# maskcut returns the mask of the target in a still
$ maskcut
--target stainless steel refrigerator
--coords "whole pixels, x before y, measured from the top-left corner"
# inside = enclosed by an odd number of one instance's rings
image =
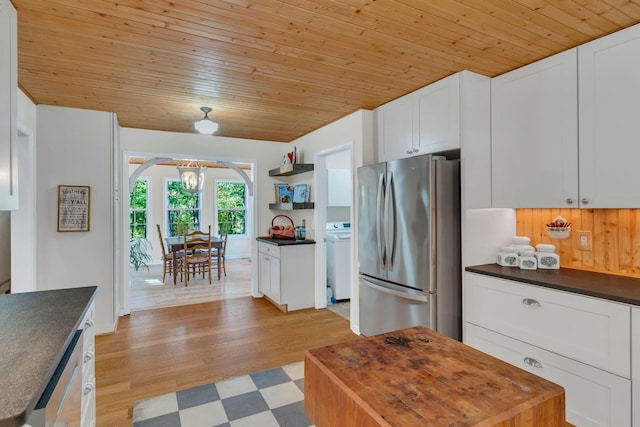
[[[459,161],[428,155],[423,155],[358,168],[358,241],[360,333],[369,336],[418,325],[424,325],[457,340],[461,339],[460,191],[460,174]]]

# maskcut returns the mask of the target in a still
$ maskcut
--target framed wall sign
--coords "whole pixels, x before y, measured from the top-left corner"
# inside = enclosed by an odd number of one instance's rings
[[[58,232],[90,231],[90,186],[80,186],[58,185]]]

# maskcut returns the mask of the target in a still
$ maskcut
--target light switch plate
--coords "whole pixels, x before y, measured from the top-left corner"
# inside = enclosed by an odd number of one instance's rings
[[[576,241],[577,245],[576,245],[578,250],[587,251],[592,251],[592,235],[591,231],[576,231],[575,236]]]

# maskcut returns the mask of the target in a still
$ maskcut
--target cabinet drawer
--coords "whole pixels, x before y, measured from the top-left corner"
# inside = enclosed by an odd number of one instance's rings
[[[578,295],[476,274],[465,273],[465,289],[466,321],[513,338],[558,354],[625,377],[630,379],[630,308],[624,305]]]
[[[280,246],[270,245],[272,244],[262,242],[258,242],[258,251],[275,257],[280,258]]]
[[[468,323],[467,328],[466,344],[478,349],[515,366],[560,385],[565,388],[566,402],[566,417],[568,422],[581,427],[627,427],[631,425],[631,381],[592,367],[504,336]]]

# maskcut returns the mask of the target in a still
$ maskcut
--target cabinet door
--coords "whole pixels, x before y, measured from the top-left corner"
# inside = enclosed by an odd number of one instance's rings
[[[278,304],[283,304],[281,290],[281,280],[280,263],[280,259],[273,257],[269,257],[270,268],[269,266],[270,281],[270,292],[269,296]]]
[[[266,254],[259,252],[259,279],[258,288],[261,293],[270,296],[271,294],[271,269],[270,256]]]
[[[581,207],[594,208],[640,208],[640,192],[637,187],[640,180],[640,169],[637,162],[640,157],[640,144],[638,138],[640,133],[640,24],[578,47],[579,89],[580,186]]]
[[[465,343],[504,361],[555,383],[565,388],[566,404],[566,420],[579,427],[627,427],[631,425],[631,381],[575,361],[473,325],[469,323]]]
[[[9,0],[0,0],[0,59],[0,112],[0,210],[10,210],[18,208],[18,203],[17,138],[17,21],[16,12]]]
[[[460,74],[455,74],[427,86],[413,93],[418,134],[414,141],[414,153],[429,153],[460,148]]]
[[[347,169],[327,169],[327,185],[328,189],[327,194],[327,206],[332,207],[349,207],[352,203],[352,178],[351,171]]]
[[[411,95],[407,95],[380,107],[376,110],[378,147],[378,161],[380,162],[402,158],[413,155],[413,99]]]
[[[471,273],[465,273],[466,321],[486,328],[510,337],[619,375],[630,379],[630,307],[625,305],[583,296]]]
[[[633,412],[632,419],[633,417],[633,427],[640,427],[640,308],[632,308],[632,324],[631,329],[633,333],[632,336],[632,392],[633,400],[632,404]]]
[[[577,73],[576,48],[502,75],[492,79],[492,201],[493,207],[526,208],[578,207]]]

